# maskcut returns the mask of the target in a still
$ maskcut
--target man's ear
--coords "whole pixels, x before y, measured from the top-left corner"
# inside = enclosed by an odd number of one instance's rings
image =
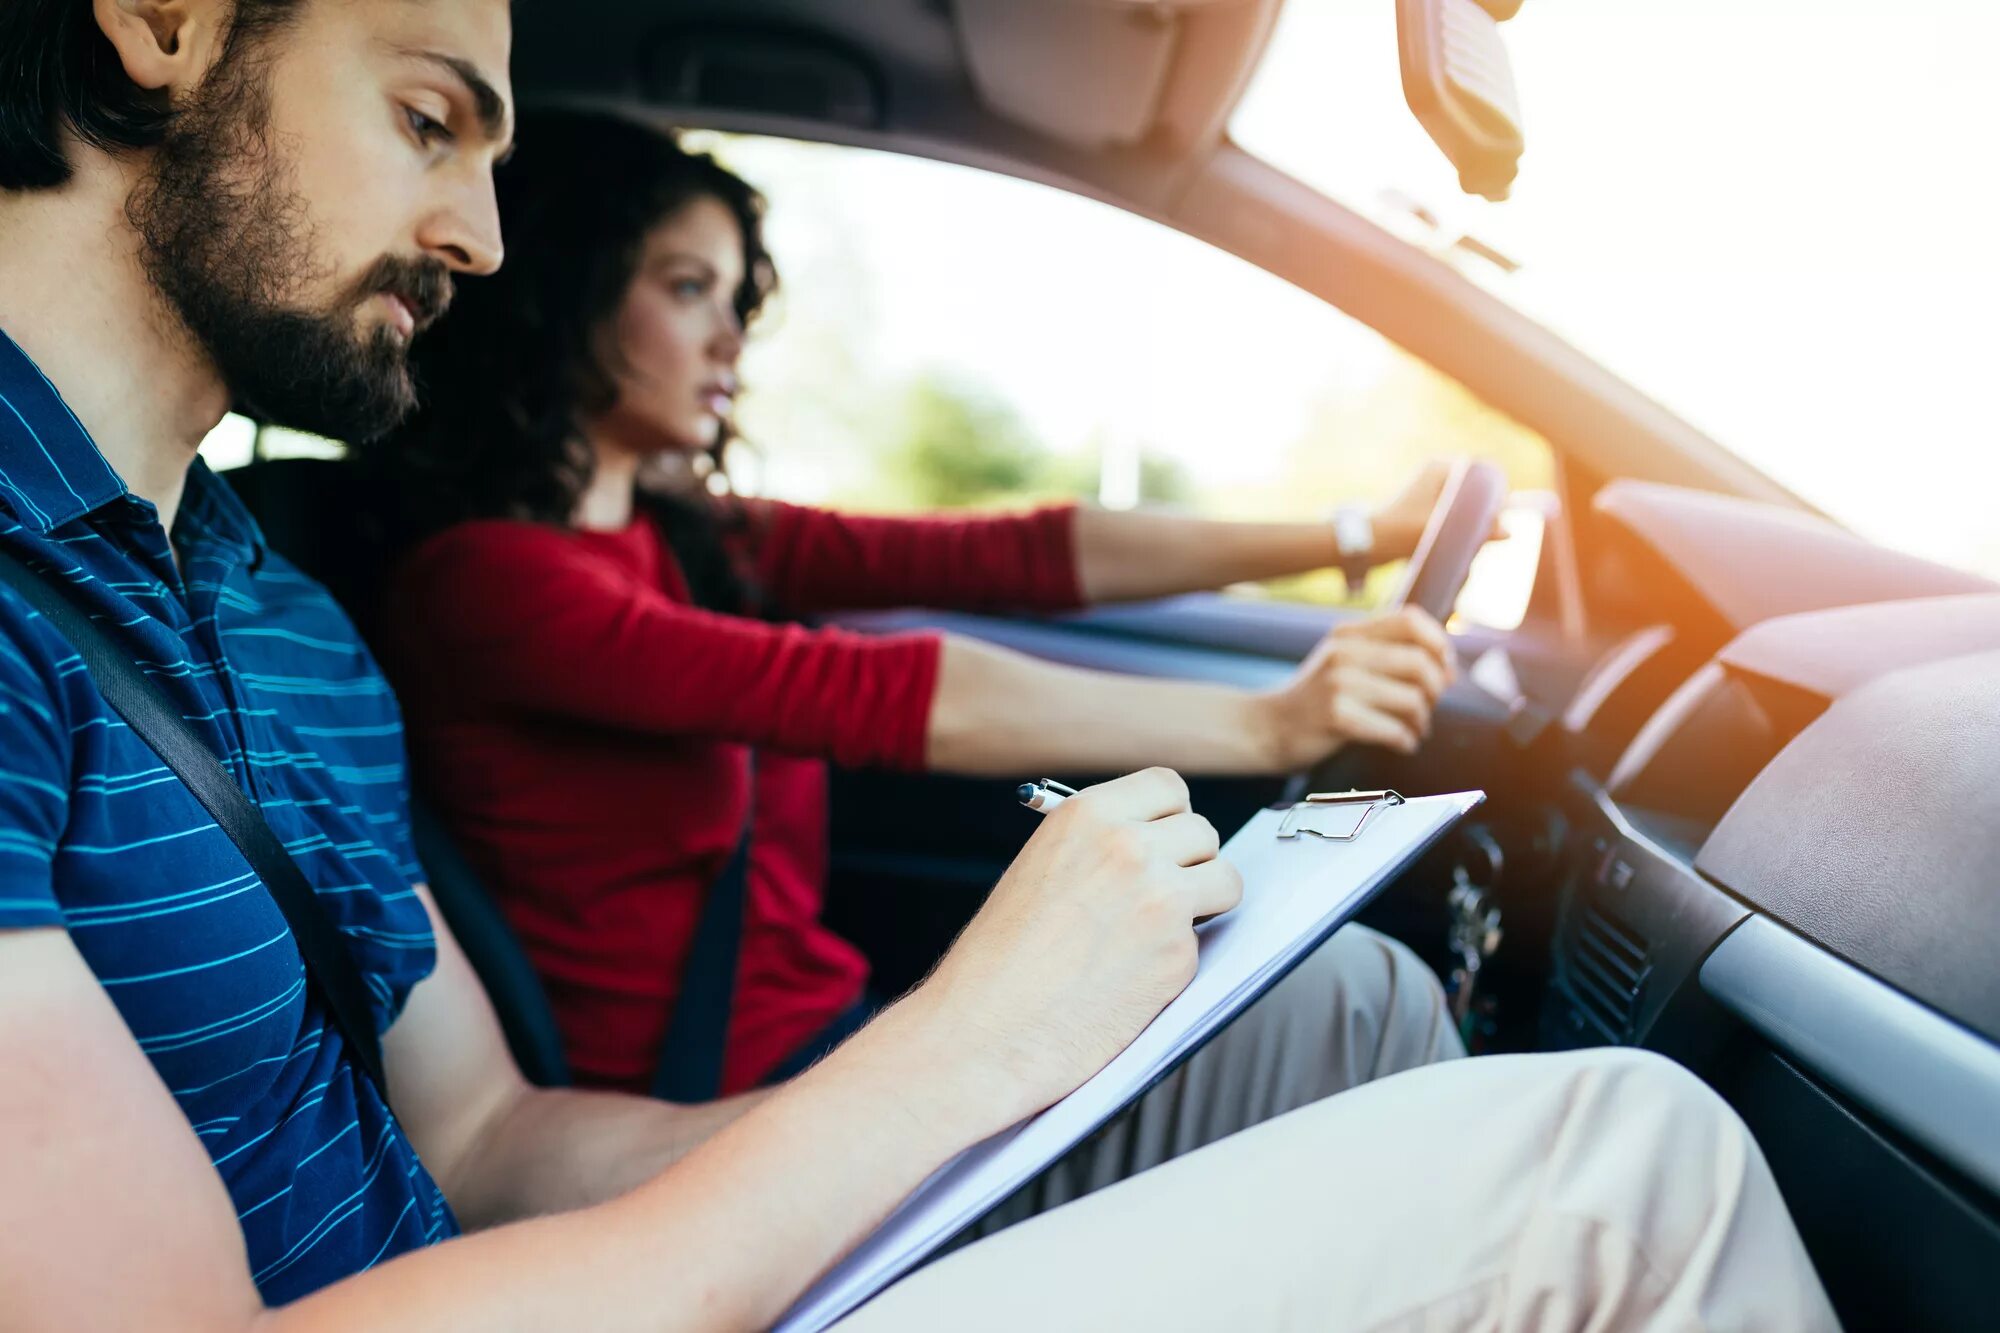
[[[226,0],[93,0],[94,18],[112,46],[128,78],[141,89],[166,92],[174,99],[198,86],[221,50],[231,10]]]

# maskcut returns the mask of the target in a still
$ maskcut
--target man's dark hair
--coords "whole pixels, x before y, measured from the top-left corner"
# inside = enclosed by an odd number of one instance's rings
[[[594,471],[583,423],[616,403],[616,354],[604,336],[634,279],[648,233],[692,203],[710,198],[734,216],[744,244],[744,279],[732,298],[737,318],[747,327],[777,286],[776,270],[762,238],[763,198],[709,155],[687,152],[669,135],[619,115],[543,107],[521,115],[514,159],[495,174],[507,259],[495,275],[461,281],[451,312],[414,342],[411,356],[421,406],[402,428],[376,441],[355,441],[353,455],[365,468],[389,480],[405,541],[417,539],[457,521],[496,516],[565,525]],[[637,501],[667,536],[697,602],[717,610],[752,611],[756,593],[735,572],[723,549],[723,523],[735,511],[699,496],[643,485]],[[729,435],[726,428],[712,453],[718,464]]]
[[[139,88],[127,77],[115,50],[96,23],[91,0],[0,0],[0,191],[51,188],[67,183],[75,169],[64,150],[67,134],[109,152],[157,146],[175,114],[163,92]],[[286,22],[302,0],[235,0],[227,41],[218,66],[226,65],[256,38]]]

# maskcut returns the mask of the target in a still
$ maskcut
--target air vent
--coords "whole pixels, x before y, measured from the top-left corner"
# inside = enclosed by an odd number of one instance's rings
[[[1629,1043],[1633,1038],[1640,997],[1651,968],[1646,937],[1592,900],[1594,896],[1586,892],[1573,903],[1567,924],[1562,953],[1562,984],[1575,1011],[1599,1039],[1617,1044]]]

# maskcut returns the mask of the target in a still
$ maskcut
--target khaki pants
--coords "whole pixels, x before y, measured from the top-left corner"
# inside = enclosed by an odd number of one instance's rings
[[[1823,1329],[1836,1324],[1761,1155],[1742,1123],[1696,1079],[1664,1059],[1625,1049],[1434,1063],[1462,1053],[1433,974],[1401,945],[1350,925],[1125,1116],[1063,1159],[981,1226],[981,1239],[905,1280],[839,1325],[843,1332],[1136,1328],[1149,1330],[1412,1329],[1434,1330]]]

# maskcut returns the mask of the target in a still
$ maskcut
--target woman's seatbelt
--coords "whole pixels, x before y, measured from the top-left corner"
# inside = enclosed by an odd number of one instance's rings
[[[756,801],[756,765],[754,748],[749,757],[749,799],[739,840],[721,874],[713,884],[699,920],[671,1017],[652,1091],[657,1098],[680,1103],[710,1101],[720,1095],[727,1036],[741,944]]]

